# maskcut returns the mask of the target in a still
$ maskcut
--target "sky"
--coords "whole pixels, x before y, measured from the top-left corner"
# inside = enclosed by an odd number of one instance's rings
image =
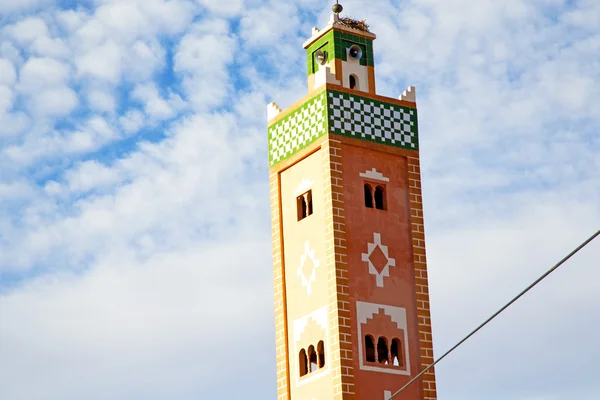
[[[0,0],[0,398],[4,400],[276,398],[266,103],[288,107],[307,94],[304,43],[314,26],[326,25],[332,1],[194,0]],[[366,20],[377,37],[374,46],[378,94],[395,98],[410,85],[416,85],[434,346],[440,355],[600,227],[600,2],[593,0],[371,0],[343,0],[344,15]],[[592,243],[436,367],[439,399],[543,400],[600,398],[599,368],[600,344],[600,239]]]

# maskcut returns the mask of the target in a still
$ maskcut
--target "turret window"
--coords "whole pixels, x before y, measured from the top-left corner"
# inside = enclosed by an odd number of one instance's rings
[[[365,207],[370,208],[375,208],[381,210],[387,210],[386,197],[386,191],[384,185],[373,185],[369,183],[364,183],[364,197]]]
[[[353,74],[349,76],[349,85],[350,89],[358,89],[358,78],[356,77],[357,76]]]
[[[312,194],[310,189],[309,191],[297,197],[297,211],[298,221],[302,220],[313,213]]]
[[[300,377],[310,374],[324,368],[326,364],[325,359],[325,354],[324,343],[322,340],[318,342],[316,349],[315,349],[314,345],[310,345],[307,350],[301,349],[299,353],[299,373]]]

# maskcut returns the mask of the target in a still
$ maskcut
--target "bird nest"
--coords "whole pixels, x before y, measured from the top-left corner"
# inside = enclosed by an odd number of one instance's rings
[[[357,20],[347,17],[343,17],[339,19],[339,22],[343,25],[347,27],[359,30],[366,32],[370,32],[369,29],[369,25],[367,25],[365,20]]]

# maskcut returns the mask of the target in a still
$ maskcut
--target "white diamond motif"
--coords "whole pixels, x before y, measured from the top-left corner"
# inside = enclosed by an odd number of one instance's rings
[[[374,238],[373,243],[367,243],[367,253],[361,253],[362,261],[368,262],[369,268],[369,273],[376,276],[376,283],[378,287],[384,287],[384,277],[389,277],[389,267],[395,266],[395,259],[389,257],[388,252],[388,247],[381,244],[381,234],[373,232]],[[378,246],[385,257],[387,261],[386,265],[382,269],[379,273],[373,264],[370,259],[370,257],[373,252]]]
[[[310,248],[309,241],[306,241],[305,244],[304,253],[301,255],[299,267],[297,271],[297,275],[301,278],[302,285],[306,287],[307,293],[310,297],[312,290],[312,282],[314,282],[316,278],[316,269],[319,265],[319,260],[315,257],[314,250]],[[306,263],[309,258],[312,263],[313,267],[308,277],[306,277],[303,271],[304,267]]]

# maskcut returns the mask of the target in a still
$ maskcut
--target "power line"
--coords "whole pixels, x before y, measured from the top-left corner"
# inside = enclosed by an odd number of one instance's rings
[[[472,336],[496,317],[526,293],[549,275],[598,236],[600,235],[600,229],[596,233],[591,236],[565,257],[541,276],[515,297],[475,329],[449,350],[433,363],[427,367],[396,392],[387,399],[391,400],[424,374],[458,347]]]

